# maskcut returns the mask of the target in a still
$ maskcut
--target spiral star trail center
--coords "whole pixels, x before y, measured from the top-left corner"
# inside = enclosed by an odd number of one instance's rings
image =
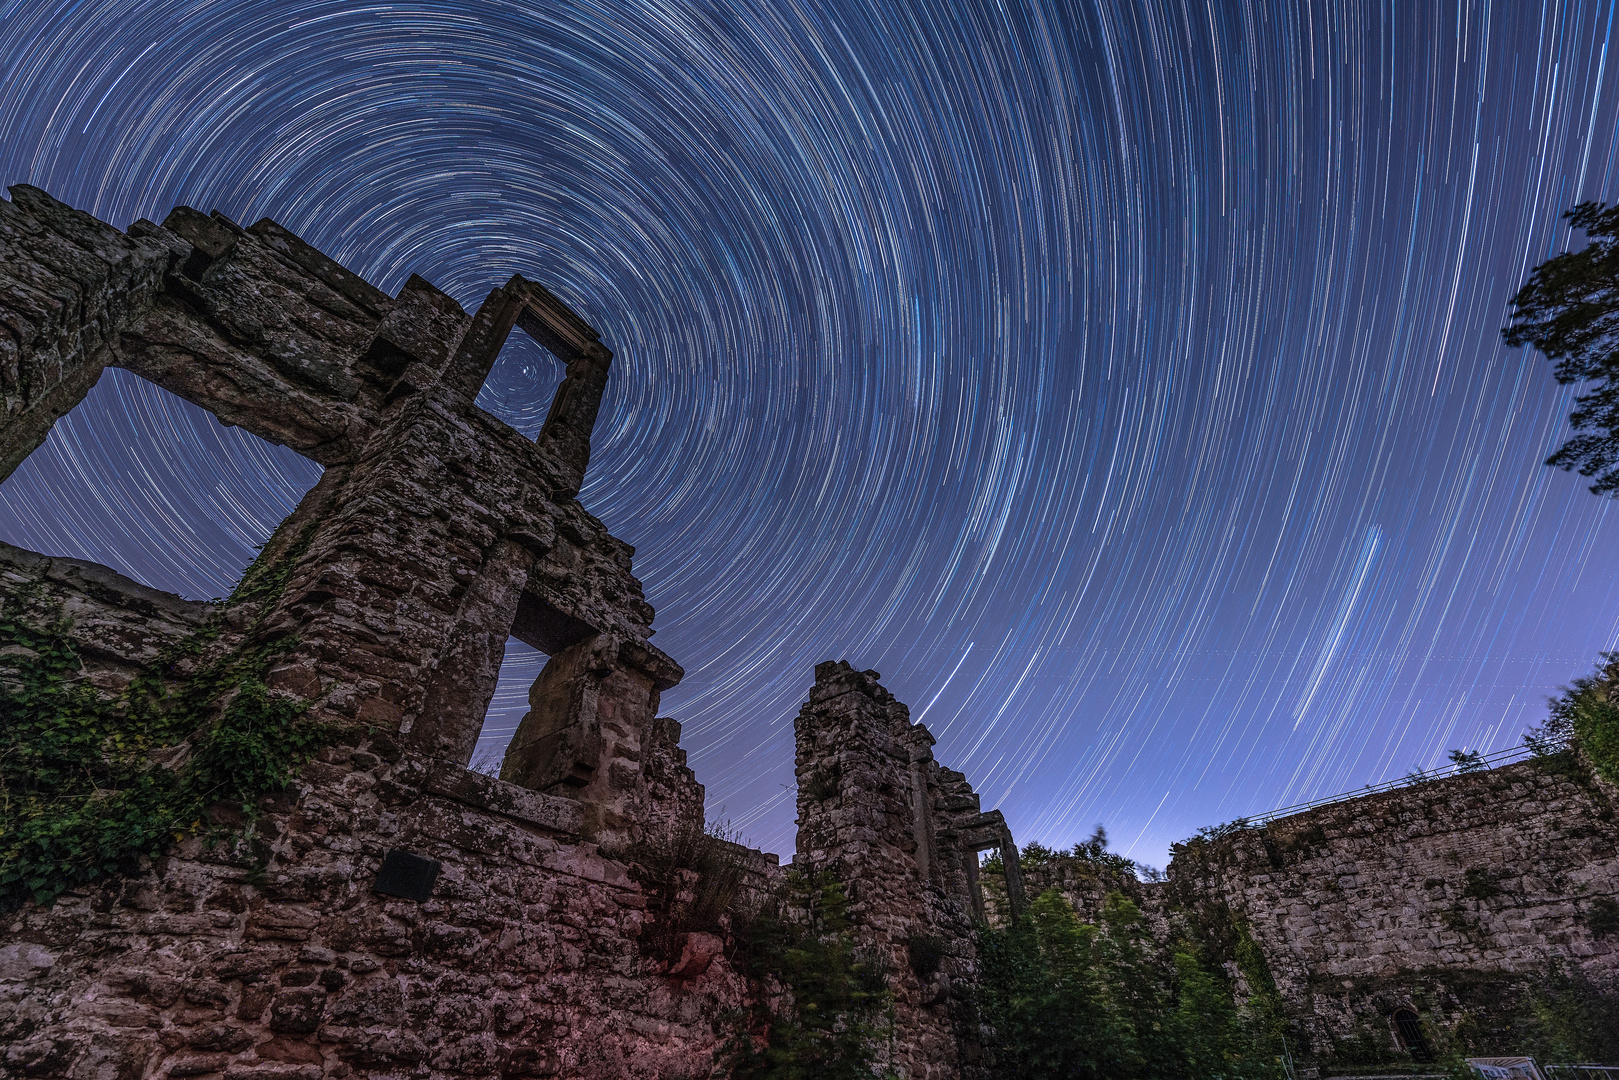
[[[184,203],[249,221],[269,215],[391,293],[419,272],[470,308],[514,272],[544,282],[602,332],[616,354],[582,502],[634,545],[665,649],[689,671],[666,700],[716,815],[771,850],[791,849],[791,725],[816,661],[847,658],[926,711],[941,757],[968,771],[1021,837],[1071,845],[1101,820],[1148,862],[1199,826],[1435,765],[1452,749],[1500,750],[1544,716],[1544,699],[1619,638],[1611,505],[1540,462],[1565,437],[1570,398],[1538,355],[1501,346],[1507,301],[1532,265],[1574,243],[1560,212],[1613,194],[1617,94],[1606,61],[1615,5],[1588,1],[1396,7],[1346,0],[1297,5],[1128,3],[513,4],[12,0],[0,13],[0,181],[31,183],[120,226]],[[135,378],[110,377],[0,492],[0,539],[46,553],[95,558],[157,587],[214,596],[319,473],[296,454],[232,437]],[[514,352],[497,363],[478,403],[529,435],[556,385],[541,356]],[[503,667],[507,699],[534,675],[522,658]]]

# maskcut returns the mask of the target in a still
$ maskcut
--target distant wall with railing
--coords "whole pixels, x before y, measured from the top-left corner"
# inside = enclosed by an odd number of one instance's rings
[[[1373,794],[1407,788],[1420,783],[1487,770],[1522,761],[1535,755],[1527,746],[1520,745],[1484,755],[1468,756],[1465,761],[1429,770],[1416,770],[1402,777],[1327,796],[1292,804],[1240,819],[1236,824],[1245,828],[1257,828],[1264,827],[1277,820],[1326,806]]]
[[[1522,1053],[1510,1043],[1511,1019],[1529,1006],[1529,991],[1553,970],[1576,971],[1603,985],[1619,987],[1619,793],[1569,755],[1535,758],[1519,747],[1355,791],[1287,806],[1215,829],[1178,847],[1168,870],[1170,895],[1195,921],[1239,942],[1245,936],[1257,945],[1290,1013],[1302,1017],[1316,1057],[1341,1040],[1372,1040],[1393,1056],[1402,1053],[1391,1019],[1400,1011],[1471,1015],[1478,1030],[1505,1032],[1498,1054]]]

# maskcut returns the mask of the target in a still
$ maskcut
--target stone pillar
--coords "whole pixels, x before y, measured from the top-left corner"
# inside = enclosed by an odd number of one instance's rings
[[[558,388],[545,423],[537,439],[542,448],[549,450],[565,470],[576,490],[582,481],[589,462],[591,433],[607,382],[611,355],[602,345],[592,343],[588,351],[579,355],[568,363],[566,377]]]
[[[916,845],[916,857],[919,873],[924,882],[935,885],[942,885],[942,874],[936,850],[936,840],[932,809],[936,795],[931,775],[935,770],[931,749],[937,742],[924,725],[908,725],[900,739],[909,751],[910,767],[912,824]]]
[[[406,734],[408,742],[418,752],[464,765],[471,761],[498,678],[505,646],[534,557],[532,553],[511,540],[497,541],[462,600],[456,621],[428,678],[421,712]]]
[[[806,872],[825,872],[843,883],[850,898],[850,915],[859,945],[884,959],[894,1003],[894,1058],[880,1061],[904,1078],[952,1078],[960,1076],[958,1036],[950,988],[955,966],[973,953],[964,917],[952,918],[943,909],[944,894],[929,884],[922,866],[931,865],[933,841],[927,826],[931,735],[908,722],[908,713],[878,681],[877,672],[855,670],[846,662],[828,662],[816,666],[816,683],[795,724],[799,820],[796,868]],[[947,968],[921,977],[912,966],[910,943],[919,938],[937,938],[944,946]]]
[[[1014,922],[1021,919],[1027,905],[1021,873],[1019,850],[1013,841],[1011,832],[1003,826],[1000,833],[1001,839],[999,849],[1002,859],[1011,917]]]

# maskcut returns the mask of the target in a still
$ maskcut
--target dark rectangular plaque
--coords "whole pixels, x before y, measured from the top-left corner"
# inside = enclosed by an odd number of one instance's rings
[[[428,900],[441,868],[441,862],[409,853],[401,849],[394,849],[389,851],[385,857],[372,890],[378,893],[410,899],[419,903]]]

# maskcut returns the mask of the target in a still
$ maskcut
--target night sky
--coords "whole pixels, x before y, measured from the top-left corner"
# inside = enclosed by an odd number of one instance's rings
[[[635,547],[663,647],[687,667],[686,682],[664,696],[717,816],[768,850],[792,851],[792,720],[822,659],[876,668],[1022,840],[1071,845],[1103,821],[1120,851],[1161,866],[1168,844],[1201,826],[1437,765],[1452,748],[1500,750],[1545,716],[1544,699],[1619,641],[1619,516],[1578,477],[1540,464],[1564,437],[1573,389],[1556,387],[1543,356],[1501,345],[1508,300],[1534,264],[1574,243],[1559,216],[1577,200],[1615,198],[1619,70],[1608,70],[1615,3],[1286,3],[961,0],[395,3],[0,0],[0,182],[30,182],[121,227],[183,203],[248,222],[269,215],[392,293],[415,270],[471,306],[514,271],[546,283],[594,324],[617,355],[582,502]],[[222,595],[319,468],[113,370],[0,492],[0,538],[47,553],[91,558],[192,598]],[[535,433],[561,369],[515,334],[479,401],[522,431]],[[481,752],[496,752],[543,657],[511,652]]]

